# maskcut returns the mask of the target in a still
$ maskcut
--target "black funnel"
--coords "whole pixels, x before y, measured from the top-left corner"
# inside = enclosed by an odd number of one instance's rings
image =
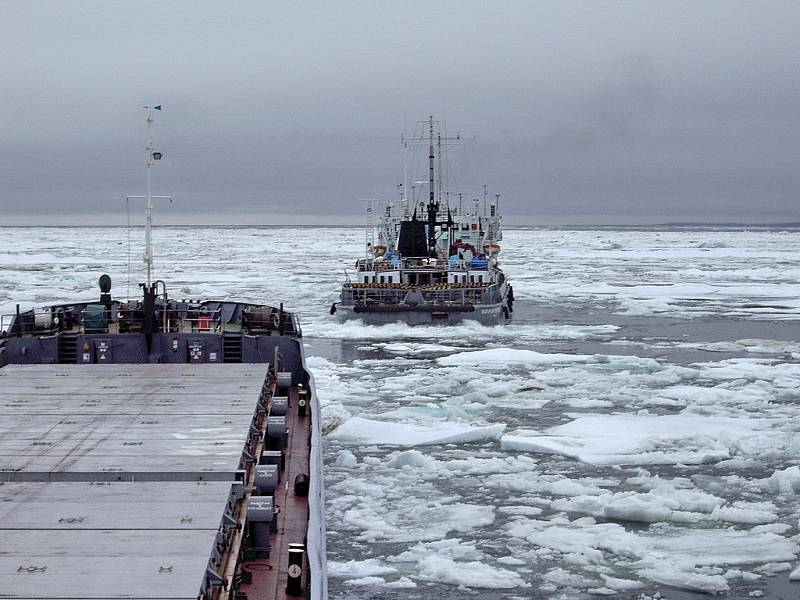
[[[415,219],[410,221],[401,221],[398,243],[398,251],[401,256],[406,257],[423,257],[428,256],[428,242],[424,222]]]

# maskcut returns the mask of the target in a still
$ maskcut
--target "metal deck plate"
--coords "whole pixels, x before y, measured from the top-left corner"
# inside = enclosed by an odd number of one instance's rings
[[[22,599],[197,598],[223,515],[230,504],[236,474],[266,372],[266,365],[60,365],[8,366],[0,369],[0,409],[4,417],[0,427],[0,479],[22,479],[0,483],[0,597]],[[103,481],[116,473],[135,473],[156,475],[161,481]],[[76,481],[45,483],[47,475]],[[191,481],[201,471],[207,481]]]
[[[161,531],[51,531],[2,531],[4,547],[13,550],[13,555],[0,554],[0,587],[4,598],[80,599],[121,598],[196,598],[217,532],[205,530],[169,532],[169,538]]]
[[[6,417],[0,425],[0,471],[20,473],[111,472],[203,472],[232,473],[237,470],[256,403],[264,381],[265,365],[53,365],[49,366],[9,366],[0,370],[0,386],[3,390],[3,412]]]
[[[0,533],[5,541],[5,530],[106,529],[190,530],[199,528],[213,530],[219,526],[225,504],[231,491],[231,482],[171,482],[165,483],[143,482],[121,482],[27,483],[11,482],[0,485]]]

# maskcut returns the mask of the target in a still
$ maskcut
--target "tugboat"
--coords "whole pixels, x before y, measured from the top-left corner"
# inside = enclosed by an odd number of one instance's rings
[[[443,189],[442,176],[446,150],[465,141],[459,136],[447,138],[445,124],[431,117],[419,122],[414,137],[402,140],[404,145],[428,146],[428,203],[416,201],[416,185],[400,184],[400,198],[378,205],[370,201],[367,207],[366,256],[357,261],[355,279],[348,277],[341,290],[340,299],[331,306],[331,314],[336,314],[341,321],[359,319],[368,324],[384,324],[400,321],[412,326],[473,320],[488,325],[506,322],[513,310],[513,291],[499,265],[498,258],[502,238],[499,194],[490,201],[484,185],[483,200],[475,199],[468,208],[463,206],[463,194],[458,194],[458,206],[451,205],[450,194]],[[376,212],[378,216],[377,227],[373,221]],[[407,193],[410,186],[412,193],[410,200]]]
[[[205,600],[327,598],[322,476],[320,412],[312,377],[305,365],[301,330],[296,316],[279,306],[231,301],[179,300],[169,297],[166,283],[152,279],[151,221],[150,167],[161,157],[148,142],[146,160],[148,171],[144,257],[147,269],[140,300],[113,300],[110,277],[102,274],[97,302],[66,302],[4,316],[0,341],[0,405],[4,419],[0,429],[0,536],[3,540],[0,579],[3,598],[196,598]]]

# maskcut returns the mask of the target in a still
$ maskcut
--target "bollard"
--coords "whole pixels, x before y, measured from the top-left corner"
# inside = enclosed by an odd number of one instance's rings
[[[309,479],[308,475],[301,473],[296,476],[294,482],[294,492],[296,496],[307,496],[309,489]]]
[[[291,596],[303,596],[302,580],[303,549],[290,547],[288,551],[289,553],[289,563],[288,567],[286,593]]]
[[[305,398],[301,397],[298,401],[298,415],[301,417],[305,417],[307,413],[307,402]]]

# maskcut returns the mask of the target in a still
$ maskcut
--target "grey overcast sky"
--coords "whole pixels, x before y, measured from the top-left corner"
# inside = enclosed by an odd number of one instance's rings
[[[449,130],[476,138],[450,154],[457,191],[477,197],[483,184],[502,195],[506,224],[800,221],[800,2],[672,1],[667,2],[473,1],[198,2],[0,1],[0,223],[125,223],[124,195],[144,193],[144,105],[162,103],[154,138],[165,156],[154,172],[154,192],[175,194],[175,204],[159,209],[158,222],[218,223],[362,223],[360,199],[393,195],[404,174],[400,134],[429,113],[447,120]]]

